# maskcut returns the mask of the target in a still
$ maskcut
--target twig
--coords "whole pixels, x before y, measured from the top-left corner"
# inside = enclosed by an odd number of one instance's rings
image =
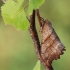
[[[35,10],[33,10],[33,13],[30,17],[30,26],[29,30],[33,41],[35,46],[36,53],[38,57],[39,60],[40,58],[40,44],[38,36],[35,25]]]
[[[39,39],[38,34],[36,30],[35,23],[35,10],[33,10],[33,13],[30,17],[30,26],[29,31],[31,35],[32,39],[34,43],[36,53],[39,60],[43,63],[43,59],[42,59],[40,54],[41,52],[40,48],[41,50],[41,48]]]

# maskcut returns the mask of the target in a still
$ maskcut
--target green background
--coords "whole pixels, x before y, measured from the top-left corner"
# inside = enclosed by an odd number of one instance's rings
[[[2,18],[1,13],[0,12],[0,70],[33,70],[34,67],[37,61],[38,60],[36,55],[35,50],[30,34],[28,30],[24,31],[18,30],[14,27],[10,25],[5,25],[5,24]],[[70,44],[70,0],[46,0],[44,4],[40,7],[40,12],[41,16],[45,19],[47,19],[51,21],[55,30],[62,42],[65,46],[66,47],[66,51],[65,51],[64,55],[60,56],[62,57],[56,61],[53,62],[53,64],[54,70],[70,70],[70,46],[69,48]],[[4,3],[0,0],[0,9],[1,7],[3,4]],[[45,70],[43,66],[42,66],[41,70]],[[39,28],[37,24],[37,28],[38,30]],[[39,30],[38,31],[38,33],[40,33]],[[36,23],[38,24],[38,22]]]

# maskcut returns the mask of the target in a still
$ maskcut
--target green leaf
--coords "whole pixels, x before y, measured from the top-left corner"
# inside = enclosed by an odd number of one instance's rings
[[[1,12],[5,23],[7,24],[11,24],[17,28],[22,30],[26,30],[29,26],[29,23],[26,17],[26,15],[22,7],[22,4],[24,0],[7,0],[3,6],[1,8]]]
[[[28,8],[29,15],[31,15],[34,8],[35,9],[39,9],[39,7],[46,1],[44,0],[29,0],[29,10]]]
[[[38,60],[36,65],[33,70],[40,70],[40,61]]]

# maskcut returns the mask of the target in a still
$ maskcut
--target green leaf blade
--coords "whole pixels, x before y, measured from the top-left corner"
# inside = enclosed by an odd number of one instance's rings
[[[21,4],[22,2],[24,0],[21,0],[21,2],[19,2],[19,0],[16,2],[12,0],[9,0],[5,2],[7,3],[3,4],[5,5],[1,7],[1,12],[5,23],[7,24],[11,24],[17,28],[17,29],[24,30],[28,29],[29,25],[29,23],[26,17],[26,15],[21,5],[23,4]],[[19,3],[17,3],[18,1]]]
[[[38,60],[36,65],[33,70],[41,70],[40,67],[40,61]]]
[[[29,15],[31,15],[34,8],[35,9],[39,9],[39,7],[46,1],[44,0],[30,0],[29,3],[29,10],[28,8]]]

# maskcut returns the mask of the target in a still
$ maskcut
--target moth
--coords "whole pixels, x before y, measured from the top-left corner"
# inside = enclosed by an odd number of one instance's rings
[[[55,60],[59,59],[60,58],[60,54],[61,55],[64,53],[65,49],[65,47],[60,40],[53,27],[50,21],[46,20],[44,20],[41,16],[40,18],[39,10],[37,9],[35,10],[33,10],[33,12],[31,16],[30,17],[30,26],[29,30],[34,43],[36,52],[38,58],[42,63],[45,67],[46,69],[47,70],[54,70],[52,66],[52,61]],[[35,13],[36,11],[36,15],[37,15],[40,27],[41,35],[42,39],[41,40],[41,45],[40,43],[38,35],[35,24]]]
[[[41,30],[42,39],[41,44],[41,52],[40,50],[41,54],[40,52],[41,57],[45,64],[45,65],[50,66],[51,66],[51,64],[54,59],[56,60],[61,57],[59,56],[62,55],[64,53],[65,47],[60,40],[53,27],[52,26],[51,22],[47,20],[41,19],[40,22],[42,23]]]

